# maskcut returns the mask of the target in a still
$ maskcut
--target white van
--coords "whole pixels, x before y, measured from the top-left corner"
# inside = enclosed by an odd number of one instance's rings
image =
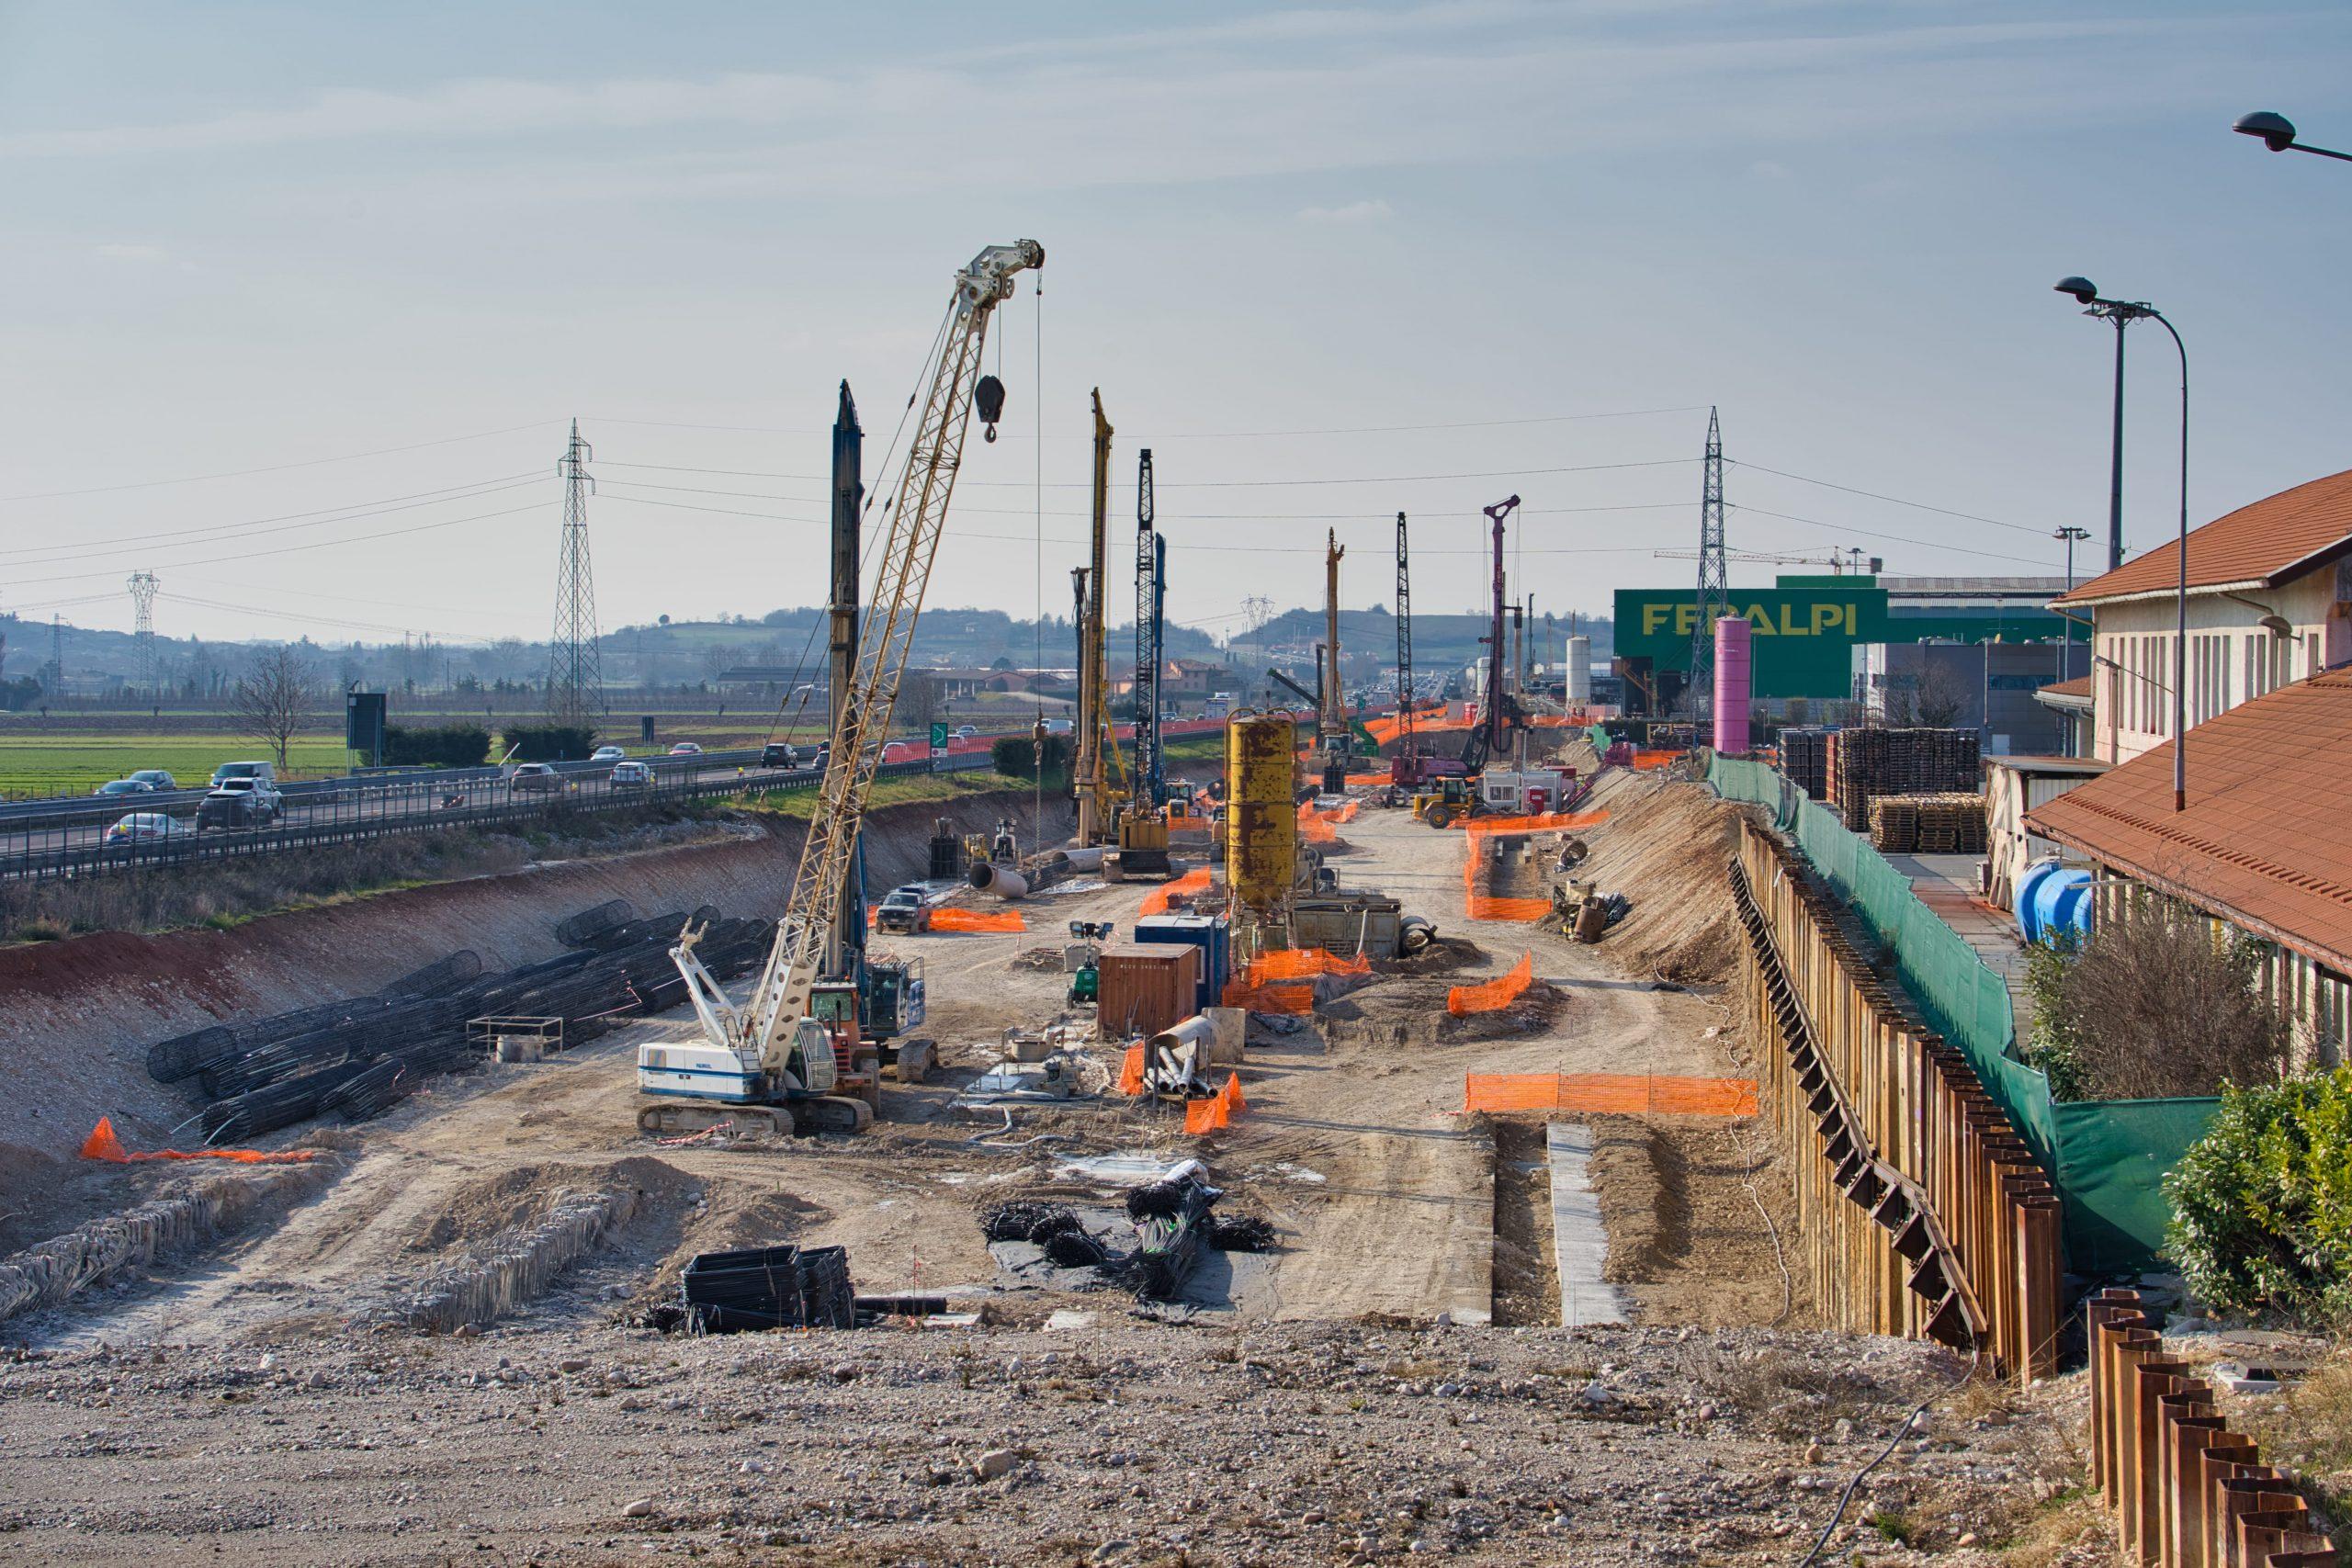
[[[224,762],[214,770],[210,782],[210,787],[217,789],[228,779],[252,779],[264,785],[275,785],[273,762],[266,761]]]

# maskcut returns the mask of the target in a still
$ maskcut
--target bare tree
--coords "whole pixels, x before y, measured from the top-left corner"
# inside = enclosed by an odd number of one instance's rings
[[[231,695],[230,712],[244,732],[272,747],[277,769],[281,775],[288,770],[288,753],[291,739],[305,727],[317,694],[316,670],[290,647],[279,647],[257,657],[251,671],[238,681]]]
[[[926,730],[942,714],[941,685],[936,676],[910,669],[903,674],[893,709],[894,727],[908,729]]]
[[[1969,705],[1975,694],[1972,684],[1960,679],[1947,665],[1922,660],[1914,689],[1913,705],[1918,724],[1930,728],[1951,728]]]

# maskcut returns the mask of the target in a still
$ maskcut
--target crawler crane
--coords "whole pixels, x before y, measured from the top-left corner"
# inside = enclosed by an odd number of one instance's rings
[[[812,1008],[829,940],[852,882],[857,831],[888,733],[901,676],[923,601],[976,400],[992,439],[1004,389],[982,371],[982,351],[994,309],[1014,293],[1016,274],[1043,265],[1042,246],[1026,240],[985,249],[959,274],[900,481],[890,508],[872,599],[861,619],[853,682],[835,728],[825,771],[774,947],[746,1004],[737,1008],[695,954],[701,931],[689,925],[673,952],[702,1027],[703,1039],[640,1046],[639,1089],[652,1099],[638,1115],[641,1130],[663,1134],[692,1133],[729,1122],[782,1131],[858,1131],[870,1123],[880,1076],[879,1050],[859,1041],[854,1009],[820,1019]]]

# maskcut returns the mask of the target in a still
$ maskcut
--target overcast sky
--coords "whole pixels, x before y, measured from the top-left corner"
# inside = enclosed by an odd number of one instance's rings
[[[545,636],[550,622],[565,421],[576,414],[597,456],[592,528],[603,624],[747,612],[822,598],[825,433],[841,378],[854,385],[878,462],[945,306],[949,275],[984,243],[1035,237],[1048,266],[997,322],[1010,412],[998,444],[972,443],[932,603],[1064,612],[1083,526],[1091,387],[1100,385],[1116,431],[1114,560],[1128,558],[1136,448],[1154,447],[1173,617],[1225,632],[1250,596],[1319,603],[1324,529],[1339,526],[1349,605],[1390,602],[1394,513],[1414,516],[1416,608],[1458,612],[1484,600],[1477,508],[1516,491],[1527,508],[1515,547],[1538,610],[1605,612],[1612,588],[1683,582],[1694,568],[1648,552],[1694,545],[1706,406],[1721,405],[1736,549],[1810,552],[1853,544],[1907,573],[2056,572],[2060,523],[2105,531],[2111,331],[2049,290],[2072,271],[2168,311],[2196,355],[2195,519],[2346,466],[2352,170],[2230,135],[2237,113],[2279,108],[2318,142],[2352,145],[2352,11],[2186,5],[1485,0],[1315,8],[1193,4],[142,5],[0,3],[0,606],[127,627],[130,570],[160,576],[159,630],[218,637]],[[2177,372],[2153,327],[2133,329],[2129,527],[2135,551],[2173,525]]]

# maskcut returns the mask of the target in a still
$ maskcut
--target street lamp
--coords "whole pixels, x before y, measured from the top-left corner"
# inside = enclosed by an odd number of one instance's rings
[[[2185,811],[2188,536],[2188,375],[2185,344],[2170,321],[2151,304],[2108,299],[2099,296],[2096,286],[2084,276],[2069,276],[2054,286],[2056,291],[2067,294],[2086,307],[2084,314],[2115,320],[2119,329],[2119,377],[2116,407],[2117,450],[2120,473],[2121,403],[2120,379],[2120,329],[2126,320],[2153,319],[2164,326],[2175,343],[2181,365],[2180,482],[2177,543],[2177,620],[2173,688],[2174,790],[2176,812]],[[2120,510],[2115,539],[2120,543]]]
[[[2292,150],[2341,161],[2352,162],[2352,154],[2314,146],[2299,141],[2295,126],[2283,116],[2271,111],[2258,111],[2241,116],[2232,127],[2237,133],[2259,138],[2273,153]]]

